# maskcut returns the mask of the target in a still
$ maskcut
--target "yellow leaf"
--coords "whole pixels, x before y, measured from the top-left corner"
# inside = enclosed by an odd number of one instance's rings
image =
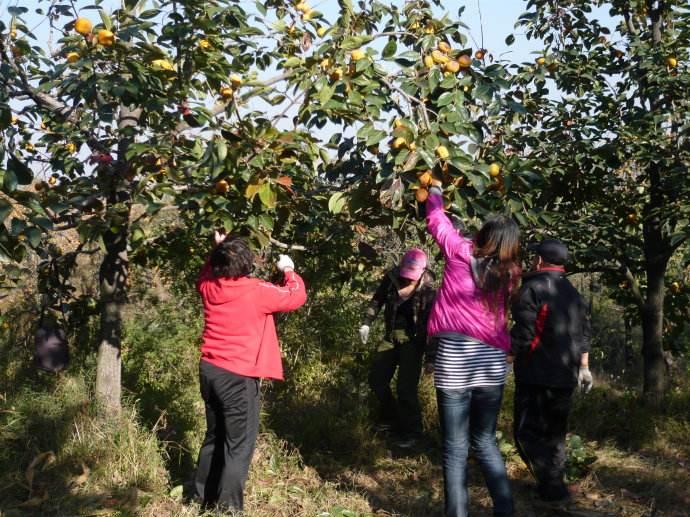
[[[257,193],[258,193],[261,188],[261,184],[260,182],[258,183],[250,183],[247,187],[245,193],[245,197],[249,199],[253,199]]]

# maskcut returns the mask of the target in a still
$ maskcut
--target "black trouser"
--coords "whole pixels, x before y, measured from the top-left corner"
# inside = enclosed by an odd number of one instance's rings
[[[568,491],[564,481],[566,452],[565,440],[567,429],[567,422],[572,400],[573,388],[556,388],[518,383],[515,389],[514,412],[514,434],[517,450],[537,481],[539,496],[545,500],[558,500],[568,496]]]
[[[200,379],[201,393],[205,402],[207,429],[205,437],[199,453],[198,464],[195,481],[196,495],[203,500],[203,506],[210,507],[217,505],[223,509],[234,510],[243,510],[243,492],[258,433],[260,397],[259,379],[238,375],[204,361],[200,361]]]
[[[380,403],[381,421],[397,426],[399,432],[406,434],[419,434],[422,430],[421,411],[418,396],[418,385],[420,376],[423,353],[423,348],[413,340],[400,343],[394,343],[392,349],[376,352],[369,372],[369,384]],[[398,373],[396,391],[397,399],[393,396],[390,384],[397,367]]]

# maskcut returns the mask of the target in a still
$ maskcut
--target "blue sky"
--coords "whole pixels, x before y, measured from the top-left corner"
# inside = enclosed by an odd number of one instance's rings
[[[469,38],[469,43],[474,50],[482,46],[497,59],[512,62],[533,61],[540,49],[539,42],[528,41],[521,32],[515,30],[515,23],[526,7],[526,0],[463,0],[446,2],[444,8],[451,19],[457,19],[458,8],[466,6],[460,20],[469,28],[465,31]],[[12,5],[20,5],[31,9],[24,17],[28,26],[37,36],[36,44],[43,45],[49,53],[58,50],[57,40],[61,37],[59,32],[51,32],[46,18],[35,14],[34,9],[40,7],[45,11],[50,4],[50,0],[0,0],[0,17],[8,26],[10,18],[6,8]],[[338,0],[308,0],[312,7],[322,12],[327,20],[334,21],[338,14]],[[118,0],[104,0],[100,6],[108,12],[121,5]],[[84,10],[79,13],[96,23],[100,21],[96,10]],[[255,0],[243,0],[242,5],[249,11],[255,11]],[[94,4],[93,0],[76,0],[75,4],[77,8]],[[277,109],[253,102],[249,105],[249,109]],[[514,45],[507,46],[504,38],[513,33],[516,38]],[[604,10],[596,12],[601,21],[610,19]],[[435,9],[438,18],[444,13],[443,9]],[[279,125],[288,124],[290,113]],[[390,0],[401,4],[405,0]],[[149,0],[146,5],[152,6],[154,2]]]
[[[526,42],[522,37],[511,47],[505,47],[505,37],[514,32],[514,24],[518,17],[525,9],[526,2],[522,0],[477,0],[468,2],[447,2],[454,7],[449,11],[454,19],[457,15],[457,9],[464,4],[466,8],[461,19],[470,29],[469,34],[476,43],[480,45],[483,28],[484,46],[497,57],[502,54],[507,59],[520,61],[524,59],[530,59],[530,51],[538,49],[532,42]],[[27,24],[31,29],[35,28],[39,41],[47,44],[49,36],[49,28],[45,17],[39,17],[32,12],[26,15]],[[0,11],[3,21],[8,22],[7,7],[11,5],[20,5],[32,9],[41,7],[46,10],[50,2],[35,0],[0,0]],[[338,11],[338,0],[313,0],[310,5],[323,13],[329,19],[334,19]],[[114,8],[120,4],[113,0],[106,0],[102,4],[106,10]],[[98,18],[96,11],[84,11],[85,15],[97,22]],[[243,2],[250,11],[253,6],[254,1]],[[76,1],[75,5],[80,6],[95,3]]]

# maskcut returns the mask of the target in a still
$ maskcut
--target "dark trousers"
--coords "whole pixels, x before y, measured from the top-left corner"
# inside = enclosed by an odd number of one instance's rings
[[[195,480],[196,495],[202,500],[205,507],[217,506],[225,510],[243,510],[243,492],[255,446],[259,425],[260,388],[259,379],[238,375],[204,361],[200,361],[200,379],[201,393],[205,403],[207,431],[199,453],[198,464]]]
[[[376,396],[380,406],[380,417],[383,422],[396,426],[398,431],[403,434],[418,434],[422,432],[421,410],[418,398],[418,385],[421,371],[423,348],[412,340],[401,343],[395,343],[391,349],[376,352],[369,372],[369,385]],[[393,395],[390,385],[397,368],[398,374],[396,389],[397,400]]]
[[[537,481],[538,494],[542,499],[552,501],[565,498],[569,494],[564,481],[566,453],[565,441],[567,429],[567,421],[571,406],[573,388],[554,388],[536,385],[520,384],[516,384],[514,406],[514,434],[517,450]]]

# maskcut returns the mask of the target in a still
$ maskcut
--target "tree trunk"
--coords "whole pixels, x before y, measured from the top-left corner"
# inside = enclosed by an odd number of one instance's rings
[[[126,248],[128,227],[119,228],[116,233],[109,232],[103,237],[106,244],[106,255],[101,265],[99,278],[102,308],[101,313],[101,340],[99,345],[98,354],[96,382],[96,397],[101,407],[107,415],[115,415],[119,413],[121,406],[121,351],[122,309],[126,299],[126,295],[128,271],[128,261]]]
[[[642,318],[643,340],[642,353],[644,364],[644,377],[643,390],[645,395],[653,399],[661,398],[666,386],[666,370],[663,353],[663,311],[664,289],[664,269],[648,271],[648,278],[647,297],[642,310]]]
[[[127,150],[134,137],[142,111],[141,108],[121,106],[119,111],[118,124],[119,133],[123,135],[118,142],[118,160],[106,174],[109,210],[114,210],[110,215],[110,229],[104,233],[103,238],[106,250],[106,255],[101,265],[99,277],[102,308],[101,315],[101,341],[99,345],[96,382],[96,398],[106,415],[117,415],[121,408],[121,357],[122,311],[124,305],[127,301],[129,265],[127,251],[132,200],[131,195],[131,183],[129,177],[129,165],[126,160]]]
[[[661,185],[661,176],[658,166],[654,165],[649,169],[650,189],[650,199],[645,208],[643,228],[644,251],[647,282],[646,298],[641,308],[643,335],[642,357],[644,362],[643,385],[644,395],[653,401],[658,401],[665,391],[666,383],[666,370],[663,352],[663,331],[664,297],[665,292],[664,279],[667,267],[672,251],[664,236],[661,219],[659,215],[664,205],[664,197]]]

